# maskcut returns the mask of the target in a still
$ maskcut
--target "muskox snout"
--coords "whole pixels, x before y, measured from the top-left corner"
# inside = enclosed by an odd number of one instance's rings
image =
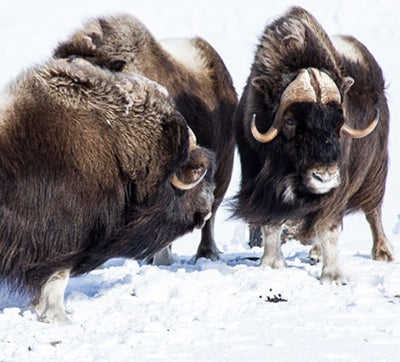
[[[190,197],[194,198],[194,203],[193,207],[194,211],[193,219],[194,223],[194,228],[200,229],[204,227],[205,223],[212,217],[212,206],[214,202],[214,190],[215,188],[213,183],[207,183],[203,185],[202,189]]]
[[[319,167],[313,168],[307,171],[305,181],[305,185],[309,190],[311,192],[317,194],[322,194],[326,193],[339,186],[340,182],[341,182],[340,173],[338,166],[336,164],[328,167]]]

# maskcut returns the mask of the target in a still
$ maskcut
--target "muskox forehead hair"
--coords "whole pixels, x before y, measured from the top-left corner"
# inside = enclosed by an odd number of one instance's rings
[[[265,69],[272,71],[282,69],[290,70],[291,65],[298,66],[302,63],[320,63],[324,68],[329,69],[340,74],[340,59],[328,35],[313,15],[300,7],[292,7],[283,15],[267,26],[260,39],[260,47],[255,61],[263,65]]]
[[[148,44],[155,40],[147,27],[137,18],[128,14],[116,14],[118,15],[104,17],[97,19],[103,33],[103,42],[102,46],[107,51],[127,54],[137,54],[139,49],[140,50]]]
[[[256,76],[264,75],[267,86],[271,93],[269,98],[277,99],[282,92],[288,85],[292,76],[298,73],[300,69],[311,67],[319,69],[326,69],[335,83],[341,86],[344,71],[340,56],[329,37],[322,27],[312,15],[302,8],[297,7],[293,7],[285,14],[277,19],[267,26],[260,38],[260,42],[257,49],[252,72],[253,77]]]

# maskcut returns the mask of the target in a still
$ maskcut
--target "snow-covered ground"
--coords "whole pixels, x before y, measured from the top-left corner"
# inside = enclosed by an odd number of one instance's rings
[[[199,239],[199,233],[193,233],[176,242],[173,250],[180,261],[170,267],[141,266],[134,260],[111,260],[102,268],[70,281],[66,293],[66,307],[73,324],[61,327],[39,323],[23,299],[9,299],[5,290],[0,290],[0,361],[131,361],[148,360],[267,361],[337,360],[354,361],[400,361],[400,224],[397,217],[400,212],[400,147],[400,104],[400,74],[397,70],[400,53],[400,6],[397,1],[358,0],[310,1],[296,2],[313,13],[329,33],[346,33],[354,35],[370,49],[382,67],[387,81],[387,93],[392,116],[390,143],[391,162],[383,213],[386,231],[394,245],[397,258],[392,264],[376,262],[369,257],[372,243],[368,226],[362,215],[346,217],[339,245],[340,256],[350,280],[348,286],[321,285],[317,279],[321,266],[307,265],[308,248],[293,241],[283,246],[289,267],[280,270],[260,269],[255,262],[244,257],[260,257],[261,249],[247,249],[245,224],[237,221],[226,221],[230,214],[222,208],[219,213],[216,228],[217,243],[223,252],[222,259],[216,263],[201,259],[194,265],[192,258]],[[232,75],[239,95],[248,75],[257,38],[267,22],[295,3],[284,0],[214,0],[182,1],[128,0],[10,1],[2,0],[0,6],[0,87],[14,77],[24,68],[47,58],[54,47],[88,17],[119,12],[128,12],[140,18],[158,38],[200,35],[209,41],[220,53]],[[229,195],[234,193],[240,176],[237,162]]]

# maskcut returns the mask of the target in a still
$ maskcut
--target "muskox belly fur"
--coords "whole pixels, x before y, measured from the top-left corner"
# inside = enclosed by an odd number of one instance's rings
[[[186,122],[162,87],[143,76],[111,73],[82,60],[76,59],[71,61],[55,60],[27,71],[9,85],[3,93],[0,117],[0,279],[13,291],[29,294],[41,320],[62,323],[68,320],[63,309],[64,290],[69,276],[88,272],[112,257],[146,258],[163,248],[177,237],[202,225],[212,209],[214,186],[214,153],[193,144]],[[190,185],[181,190],[172,185],[177,178],[182,185]]]
[[[176,106],[196,135],[200,146],[208,148],[216,153],[215,189],[212,213],[202,229],[201,240],[195,258],[205,257],[214,260],[219,258],[219,252],[214,239],[214,223],[217,210],[222,201],[230,182],[233,164],[234,148],[233,116],[237,101],[237,97],[230,75],[218,53],[204,40],[200,38],[167,39],[159,42],[144,25],[135,17],[125,14],[114,16],[102,17],[90,20],[80,29],[74,32],[68,40],[60,43],[54,53],[56,58],[69,58],[80,57],[104,68],[117,72],[141,74],[165,87],[175,102]]]
[[[315,242],[310,257],[315,262],[320,256],[323,260],[321,280],[341,282],[346,281],[336,256],[336,245],[343,218],[346,213],[363,210],[370,225],[373,237],[372,257],[377,260],[392,261],[393,255],[392,248],[384,233],[381,218],[381,207],[385,189],[388,158],[388,134],[389,112],[384,92],[384,81],[380,67],[365,46],[350,36],[329,37],[314,17],[302,8],[293,7],[285,14],[268,25],[261,36],[249,77],[235,114],[235,129],[242,170],[241,186],[236,199],[235,214],[251,223],[254,236],[254,225],[262,225],[264,248],[263,265],[279,268],[285,264],[281,251],[282,229],[303,242],[311,240]]]

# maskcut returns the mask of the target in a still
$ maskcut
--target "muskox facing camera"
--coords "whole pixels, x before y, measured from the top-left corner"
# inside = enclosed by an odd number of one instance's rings
[[[394,258],[392,248],[383,231],[381,219],[381,207],[384,194],[388,160],[387,149],[389,112],[384,92],[384,82],[381,69],[365,46],[350,36],[329,37],[311,14],[299,7],[293,7],[284,15],[267,26],[261,37],[247,83],[237,109],[235,119],[236,138],[241,159],[242,169],[241,187],[237,196],[236,215],[245,218],[251,225],[263,225],[264,253],[261,264],[277,268],[286,265],[280,249],[282,225],[295,225],[295,238],[305,242],[313,239],[315,243],[311,251],[312,261],[322,257],[323,265],[321,280],[343,282],[345,278],[336,257],[336,245],[343,218],[346,213],[361,210],[365,213],[373,234],[373,259],[390,261]]]

